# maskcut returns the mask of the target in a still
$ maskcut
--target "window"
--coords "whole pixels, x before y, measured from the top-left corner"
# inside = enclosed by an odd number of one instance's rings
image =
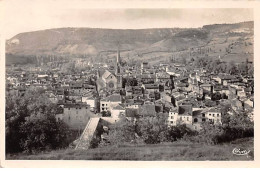
[[[104,109],[105,108],[102,108],[102,112]]]
[[[216,114],[212,114],[214,118],[215,115]]]
[[[70,108],[67,109],[70,110]]]
[[[81,109],[81,107],[78,108]]]
[[[194,118],[194,123],[198,122],[198,119],[196,118]]]
[[[217,114],[217,117],[219,117],[219,114]]]
[[[101,105],[104,106],[104,104]]]
[[[169,122],[172,124],[173,124],[173,121]]]
[[[189,117],[187,117],[187,121],[189,121]]]
[[[202,117],[205,117],[205,114],[202,114]]]
[[[173,119],[173,116],[171,116],[171,119]]]
[[[211,116],[211,114],[208,115]]]
[[[204,118],[202,118],[202,121],[205,122],[207,120]]]

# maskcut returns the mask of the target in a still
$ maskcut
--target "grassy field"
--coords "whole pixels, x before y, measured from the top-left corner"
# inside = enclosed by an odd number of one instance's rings
[[[5,159],[18,160],[131,160],[154,161],[152,160],[161,161],[159,160],[168,161],[200,161],[211,160],[215,161],[220,160],[254,160],[254,153],[253,138],[246,138],[244,139],[240,139],[232,142],[219,145],[206,145],[195,143],[179,141],[178,142],[150,145],[128,145],[117,147],[105,147],[93,149],[90,149],[86,151],[82,150],[77,150],[69,149],[52,151],[47,153],[43,153],[32,155],[19,154],[15,155],[7,155]],[[234,155],[231,151],[235,148],[245,149],[252,151],[246,156],[242,156]]]

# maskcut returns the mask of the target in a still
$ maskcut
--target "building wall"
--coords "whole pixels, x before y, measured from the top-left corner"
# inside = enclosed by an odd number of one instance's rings
[[[219,112],[210,112],[210,111],[206,113],[206,117],[208,121],[212,121],[215,123],[213,124],[221,123],[221,113]]]
[[[211,87],[209,86],[204,86],[200,88],[202,88],[202,89],[210,92],[211,91]]]
[[[84,129],[91,116],[91,112],[86,107],[82,107],[80,108],[64,108],[64,110],[63,114],[56,115],[56,119],[60,119],[64,121],[64,122],[68,124],[71,129]]]
[[[105,111],[111,111],[112,108],[120,104],[122,102],[114,102],[102,101],[101,99],[100,104],[100,112]]]
[[[139,108],[139,105],[132,104],[130,105],[126,104],[126,108],[130,108],[137,109]]]
[[[105,79],[106,87],[109,89],[116,89],[117,87],[117,78],[113,75],[112,74],[107,78]],[[110,82],[113,82],[114,86],[113,88],[110,88],[109,85]]]
[[[120,113],[125,114],[125,110],[113,110],[112,108],[111,113],[111,117],[116,119],[120,119],[119,118]]]
[[[169,112],[168,121],[168,125],[171,126],[176,126],[177,125],[178,113],[176,112]]]
[[[100,101],[100,112],[104,111],[108,111],[110,107],[109,104],[109,102],[105,101]]]
[[[88,97],[82,97],[82,102],[85,103],[86,103],[91,106],[89,107],[92,109],[96,108],[96,103],[95,99],[88,99]]]
[[[178,121],[182,124],[191,125],[192,123],[192,116],[184,115],[178,115]]]

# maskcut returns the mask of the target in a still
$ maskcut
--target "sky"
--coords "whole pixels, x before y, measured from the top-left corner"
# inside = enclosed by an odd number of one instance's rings
[[[70,27],[84,27],[101,28],[124,29],[160,28],[187,27],[202,27],[203,25],[221,23],[234,23],[253,20],[253,10],[248,8],[224,8],[226,9],[210,8],[205,9],[189,8],[112,8],[114,7],[105,8],[101,6],[95,7],[89,7],[88,3],[84,2],[82,3],[70,3],[66,0],[61,1],[57,0],[48,0],[42,1],[36,0],[32,1],[24,0],[9,0],[2,2],[4,5],[4,32],[7,39],[9,39],[19,33],[53,28]]]

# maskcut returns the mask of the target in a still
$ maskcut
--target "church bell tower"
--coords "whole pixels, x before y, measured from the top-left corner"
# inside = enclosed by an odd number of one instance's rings
[[[122,75],[120,74],[122,74],[120,69],[121,65],[120,52],[119,47],[119,43],[118,45],[117,54],[116,65],[116,69],[115,74],[117,78],[117,85],[118,83],[117,87],[120,88],[122,87]]]
[[[120,74],[120,61],[121,63],[120,58],[120,53],[119,46],[118,44],[117,54],[116,67],[116,75]]]

